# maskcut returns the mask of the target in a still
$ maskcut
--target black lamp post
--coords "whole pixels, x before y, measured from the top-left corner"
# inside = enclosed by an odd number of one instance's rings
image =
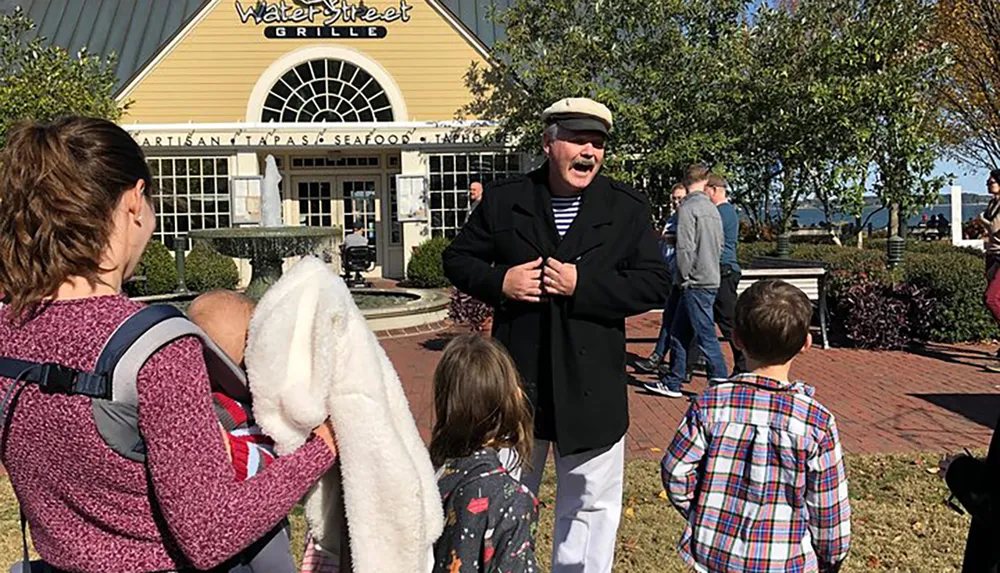
[[[887,263],[890,268],[894,268],[901,264],[903,260],[905,247],[905,239],[897,235],[894,235],[888,238],[887,253]]]
[[[175,259],[178,275],[178,282],[177,293],[187,293],[188,291],[185,282],[185,253],[187,249],[188,240],[186,235],[182,234],[175,237]]]
[[[790,244],[791,234],[787,231],[783,231],[777,235],[777,257],[787,259],[790,255]]]

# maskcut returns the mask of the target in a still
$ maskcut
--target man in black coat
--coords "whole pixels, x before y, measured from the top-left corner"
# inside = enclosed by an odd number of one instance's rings
[[[651,224],[648,200],[628,186],[598,175],[612,118],[606,106],[582,97],[561,100],[544,112],[544,151],[548,160],[538,171],[489,185],[477,209],[444,254],[445,274],[457,288],[494,306],[493,336],[504,344],[514,358],[535,411],[535,453],[531,471],[522,481],[537,493],[549,447],[554,443],[557,477],[556,516],[552,572],[601,573],[610,572],[621,511],[624,437],[629,423],[625,371],[625,317],[663,306],[669,278]]]

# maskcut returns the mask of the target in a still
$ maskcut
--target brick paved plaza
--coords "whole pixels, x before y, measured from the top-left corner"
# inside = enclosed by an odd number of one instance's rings
[[[853,453],[916,451],[952,451],[967,447],[986,447],[1000,411],[1000,375],[983,370],[996,348],[981,346],[931,346],[918,353],[876,352],[840,349],[813,349],[797,360],[792,373],[816,387],[817,397],[835,413],[845,449]],[[432,374],[444,344],[456,329],[381,340],[399,373],[423,435],[427,439],[432,423]],[[682,417],[688,401],[651,395],[636,385],[629,388],[631,421],[627,442],[630,458],[659,458]],[[656,312],[628,320],[629,359],[646,356],[654,345],[660,317]],[[696,378],[690,389],[694,391],[704,389],[705,379]],[[648,381],[647,376],[635,380]]]

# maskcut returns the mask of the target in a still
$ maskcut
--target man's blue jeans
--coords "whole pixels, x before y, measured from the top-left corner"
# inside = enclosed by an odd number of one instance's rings
[[[708,377],[710,382],[715,379],[724,379],[728,377],[728,371],[715,330],[713,309],[718,289],[692,288],[681,289],[680,299],[670,329],[671,340],[670,355],[671,374],[660,381],[676,390],[683,381],[686,373],[687,349],[693,338],[697,338],[699,348],[708,362]]]
[[[669,349],[670,339],[671,325],[680,300],[681,289],[677,286],[671,288],[670,296],[668,296],[664,307],[659,335],[654,351],[654,353],[662,359],[666,354]]]

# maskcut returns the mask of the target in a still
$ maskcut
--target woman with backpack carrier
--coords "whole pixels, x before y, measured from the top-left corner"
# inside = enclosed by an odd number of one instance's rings
[[[119,326],[144,306],[121,295],[122,284],[131,276],[153,232],[156,221],[150,197],[152,181],[142,150],[123,129],[102,119],[68,118],[50,124],[24,123],[11,132],[0,160],[0,284],[5,305],[0,310],[0,356],[5,364],[26,364],[18,374],[0,376],[0,455],[30,529],[34,547],[45,563],[39,570],[59,572],[246,571],[244,565],[281,524],[291,509],[337,459],[329,423],[320,426],[302,447],[268,465],[257,477],[244,481],[236,480],[213,407],[205,348],[200,338],[186,335],[152,352],[134,377],[139,445],[123,455],[101,427],[111,419],[99,413],[116,410],[109,377],[99,373],[108,342],[118,335]],[[118,391],[119,370],[115,369],[114,392]]]

